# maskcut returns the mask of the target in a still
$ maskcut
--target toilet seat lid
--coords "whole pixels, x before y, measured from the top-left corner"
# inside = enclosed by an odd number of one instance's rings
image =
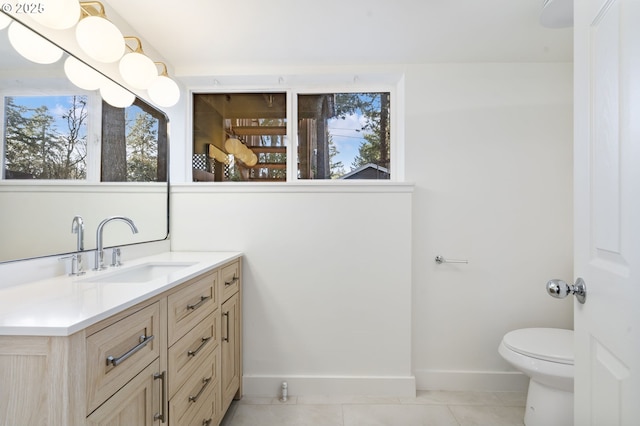
[[[573,340],[573,330],[546,328],[526,328],[512,331],[506,334],[503,339],[503,344],[508,348],[523,355],[547,361],[573,365],[574,361]]]

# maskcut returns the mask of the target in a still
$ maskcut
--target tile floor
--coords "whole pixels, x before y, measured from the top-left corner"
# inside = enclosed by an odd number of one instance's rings
[[[292,396],[285,404],[276,398],[254,398],[246,397],[239,401],[234,401],[220,426],[473,426],[522,426],[525,408],[526,392],[472,392],[418,391],[415,398],[318,396]]]

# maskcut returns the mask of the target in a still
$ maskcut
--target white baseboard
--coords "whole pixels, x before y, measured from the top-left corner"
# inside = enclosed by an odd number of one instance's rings
[[[529,378],[525,375],[519,372],[479,371],[461,371],[439,370],[415,370],[415,374],[417,390],[438,390],[461,391],[526,391],[528,386]]]
[[[286,380],[288,387],[288,394],[292,396],[301,395],[350,395],[373,396],[408,397],[415,396],[416,385],[414,376],[388,377],[366,376],[362,377],[357,376],[256,376],[244,375],[243,380],[243,394],[252,397],[276,397],[280,396],[282,382]]]

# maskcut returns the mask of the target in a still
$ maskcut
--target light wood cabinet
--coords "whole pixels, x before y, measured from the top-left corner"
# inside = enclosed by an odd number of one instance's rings
[[[220,291],[222,295],[221,316],[221,362],[222,410],[226,411],[234,398],[239,399],[242,394],[242,359],[241,354],[242,350],[241,297],[241,264],[239,260],[221,269],[221,280]]]
[[[163,380],[162,376],[157,373],[159,369],[159,360],[155,360],[90,415],[87,419],[86,426],[124,426],[128,425],[151,426],[156,426],[161,424],[163,413],[160,394],[163,383],[157,379]]]
[[[127,425],[162,426],[218,425],[233,398],[241,398],[241,258],[203,274],[67,337],[25,336],[0,336],[0,426],[31,425],[38,426]]]
[[[168,296],[169,304],[169,354],[168,358],[169,378],[169,399],[170,426],[184,426],[194,424],[202,424],[207,421],[212,425],[214,420],[221,416],[219,409],[220,404],[215,404],[212,395],[219,395],[220,358],[219,337],[220,316],[218,288],[219,269],[194,280],[192,284],[180,289]],[[199,415],[209,416],[205,419],[200,419],[199,423],[194,419]]]

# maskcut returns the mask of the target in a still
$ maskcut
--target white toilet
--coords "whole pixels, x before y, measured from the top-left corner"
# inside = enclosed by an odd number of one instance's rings
[[[546,328],[528,328],[511,331],[504,336],[499,348],[499,352],[502,357],[521,372],[530,377],[524,422],[526,426],[573,426],[573,399],[574,369],[573,330]]]

